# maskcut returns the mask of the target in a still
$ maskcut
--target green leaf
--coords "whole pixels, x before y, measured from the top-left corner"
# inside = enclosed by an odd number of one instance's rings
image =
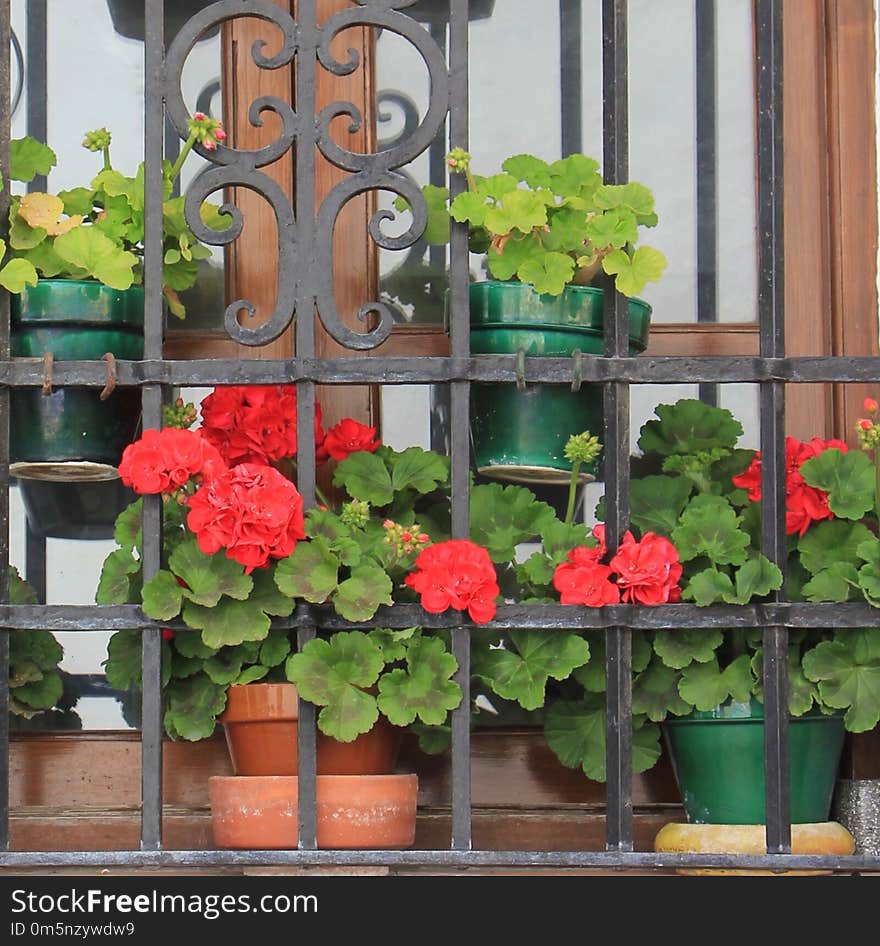
[[[270,631],[260,648],[259,655],[260,664],[268,668],[280,665],[290,655],[291,643],[286,630],[270,630]]]
[[[549,168],[550,174],[550,179],[548,183],[541,186],[549,186],[555,194],[566,196],[584,195],[586,193],[593,194],[601,184],[601,177],[598,172],[599,168],[598,162],[584,154],[573,154],[552,163]]]
[[[107,648],[108,658],[103,662],[108,683],[114,689],[123,691],[141,684],[142,674],[142,636],[139,630],[119,630],[110,637]]]
[[[90,275],[112,288],[120,290],[128,289],[134,283],[134,268],[139,261],[135,255],[118,247],[113,241],[94,227],[79,226],[57,237],[54,244],[56,252],[65,261],[83,269]]]
[[[644,185],[637,182],[630,182],[622,185],[601,185],[594,194],[595,205],[600,209],[609,209],[621,207],[625,207],[640,215],[650,215],[654,209],[654,197],[650,190]]]
[[[553,213],[549,221],[549,230],[541,235],[541,243],[548,250],[566,253],[574,252],[583,253],[585,240],[588,234],[587,217],[584,211],[571,208],[563,207]]]
[[[30,136],[14,140],[10,144],[10,175],[13,180],[29,183],[38,175],[46,176],[57,165],[57,157],[52,149]]]
[[[253,584],[253,589],[247,599],[257,606],[268,615],[286,617],[292,613],[295,604],[294,599],[283,594],[276,585],[275,576],[277,565],[266,569],[256,569],[250,574]]]
[[[172,264],[166,264],[163,268],[163,282],[164,286],[177,292],[184,291],[193,287],[198,279],[199,270],[197,262],[192,259],[182,258]]]
[[[587,692],[604,693],[606,688],[606,658],[605,635],[600,632],[590,635],[589,643],[591,656],[589,662],[573,671],[572,676]],[[635,628],[632,632],[632,671],[637,674],[646,669],[652,660],[653,652],[652,644],[643,631]]]
[[[199,633],[191,630],[181,630],[176,632],[173,640],[175,650],[179,652],[182,656],[189,658],[196,658],[203,660],[210,658],[216,653],[216,648],[209,647],[204,644]]]
[[[287,678],[297,686],[302,697],[315,705],[324,707],[319,715],[318,721],[321,731],[340,741],[349,742],[361,734],[370,730],[378,718],[378,709],[375,697],[364,692],[364,688],[374,685],[385,663],[380,650],[366,635],[356,630],[333,634],[329,641],[317,638],[307,643],[301,652],[290,657],[286,665]]]
[[[564,561],[569,551],[575,547],[584,545],[595,546],[597,541],[592,537],[591,531],[584,524],[576,522],[568,524],[555,518],[546,523],[541,530],[540,535],[541,543],[544,550],[554,561]]]
[[[859,573],[853,565],[847,562],[838,562],[816,574],[802,586],[801,593],[805,600],[813,602],[846,602],[851,597],[853,588],[859,588]]]
[[[635,243],[638,238],[638,229],[635,214],[627,208],[620,207],[595,216],[586,224],[586,235],[596,249],[603,249],[607,247],[621,248],[630,243]]]
[[[428,754],[439,754],[448,749],[451,743],[451,726],[425,726],[421,724],[414,724],[409,728],[416,733],[420,750]]]
[[[361,565],[352,569],[350,577],[339,584],[332,598],[335,612],[348,621],[366,621],[372,618],[381,604],[389,605],[393,603],[391,595],[393,583],[383,569],[370,565]]]
[[[15,700],[33,709],[41,710],[50,709],[56,704],[63,694],[63,685],[60,675],[55,671],[49,671],[42,675],[40,679],[15,688],[14,693]]]
[[[763,555],[759,555],[745,563],[742,567],[737,570],[735,576],[736,590],[735,594],[724,594],[724,602],[732,604],[747,604],[755,597],[762,597],[782,587],[783,579],[782,573],[778,567]]]
[[[56,668],[63,658],[63,648],[51,632],[45,631],[31,630],[24,632],[13,631],[10,637],[10,662],[13,667],[24,661],[32,663],[42,672]]]
[[[802,464],[799,471],[807,484],[827,492],[829,507],[836,516],[846,519],[858,520],[875,507],[875,472],[873,463],[863,451],[854,450],[843,453],[836,448],[823,450],[818,456]]]
[[[680,524],[672,531],[672,540],[683,563],[704,555],[716,565],[723,564],[743,565],[747,559],[747,549],[750,544],[750,537],[740,526],[740,519],[728,501],[720,497],[700,493],[693,498],[682,514]]]
[[[370,639],[381,651],[387,664],[406,658],[408,650],[408,642],[420,633],[420,628],[415,627],[397,630],[381,628],[376,628],[369,632]]]
[[[502,170],[511,175],[518,181],[523,181],[531,187],[546,187],[550,185],[551,173],[549,165],[545,161],[527,154],[511,156],[502,163]]]
[[[696,399],[682,399],[673,404],[659,405],[655,410],[658,420],[648,420],[641,430],[638,445],[643,453],[655,452],[665,456],[676,454],[693,454],[719,447],[733,449],[743,432],[742,426],[728,410],[708,405]]]
[[[69,266],[56,252],[52,241],[45,240],[31,249],[22,252],[21,256],[32,265],[39,275],[49,278],[59,275],[79,275],[75,272]]]
[[[547,679],[563,680],[568,678],[574,669],[590,660],[590,647],[577,633],[529,631],[511,631],[505,649],[493,649],[481,655],[472,671],[504,699],[515,700],[525,709],[532,710],[544,705]]]
[[[516,544],[533,540],[556,516],[551,506],[538,500],[530,490],[519,486],[503,486],[497,483],[474,487],[471,492],[470,526],[472,539],[477,544],[487,549],[493,562],[507,562],[514,557]]]
[[[699,606],[707,606],[725,600],[734,594],[734,584],[726,573],[711,567],[692,575],[683,587],[682,596],[683,601],[692,600]]]
[[[122,548],[130,550],[141,547],[143,540],[142,526],[143,522],[143,499],[138,499],[123,510],[116,519],[114,531],[114,539]]]
[[[391,474],[392,487],[395,492],[400,492],[408,488],[414,489],[421,494],[427,494],[442,486],[448,485],[449,473],[449,460],[433,452],[426,451],[419,447],[409,447],[402,452],[393,454]]]
[[[174,618],[180,613],[183,600],[183,590],[172,573],[161,569],[155,576],[143,585],[142,592],[143,610],[151,618],[155,620],[170,620]]]
[[[323,603],[337,587],[339,560],[329,549],[324,539],[316,538],[307,542],[299,541],[292,554],[278,563],[274,579],[282,593],[293,598],[301,598],[312,603]]]
[[[505,235],[516,229],[522,233],[529,233],[535,228],[543,227],[547,222],[547,204],[541,195],[531,191],[518,189],[504,195],[499,206],[489,207],[485,213],[484,225],[489,232],[496,235]]]
[[[656,475],[633,479],[631,483],[631,522],[644,533],[649,531],[659,535],[668,537],[678,525],[693,485],[684,477],[673,477]]]
[[[752,681],[749,654],[743,654],[732,661],[722,672],[714,655],[710,661],[703,663],[695,663],[683,670],[679,686],[679,692],[683,699],[700,711],[710,711],[731,698],[736,702],[747,702],[751,696]]]
[[[91,189],[83,187],[78,187],[73,189],[60,191],[57,196],[62,200],[64,207],[64,212],[70,216],[77,215],[87,216],[93,211],[95,194]]]
[[[26,285],[35,286],[38,281],[38,274],[32,263],[23,259],[13,259],[0,269],[0,285],[9,292],[15,294],[21,293]]]
[[[859,586],[866,600],[874,606],[880,606],[880,541],[873,535],[858,546],[857,553],[863,559],[868,563],[858,569],[858,578]]]
[[[844,719],[846,728],[852,732],[862,732],[874,728],[880,721],[880,634],[877,629],[837,630],[834,641],[824,641],[803,655],[803,671],[808,679],[817,683],[822,702],[829,707],[847,710]]]
[[[646,715],[652,722],[661,722],[670,714],[681,716],[690,712],[691,708],[681,697],[678,691],[678,673],[658,660],[654,660],[649,667],[634,679],[632,698],[633,702],[632,709],[634,715]]]
[[[544,251],[536,235],[530,234],[523,236],[514,234],[504,242],[501,253],[494,247],[490,247],[487,253],[487,263],[491,274],[495,279],[506,280],[515,278],[520,268],[529,260],[541,256]]]
[[[451,680],[458,668],[458,663],[440,639],[419,637],[409,646],[407,654],[407,669],[397,668],[379,677],[378,708],[394,726],[407,726],[418,718],[427,725],[441,725],[446,722],[448,712],[460,704],[462,695],[460,686]]]
[[[245,685],[265,678],[268,674],[270,668],[263,665],[254,665],[243,670],[240,675],[234,682],[237,685]]]
[[[864,524],[835,520],[827,520],[813,524],[805,534],[798,539],[797,547],[801,563],[812,575],[840,563],[847,563],[859,567],[863,559],[859,552],[860,546],[874,537],[871,532]]]
[[[616,276],[615,284],[618,291],[630,297],[640,294],[648,283],[658,280],[667,266],[666,258],[660,251],[646,246],[636,248],[631,258],[624,249],[616,249],[603,258],[603,268],[606,274]]]
[[[794,716],[799,716],[809,711],[815,703],[819,704],[819,695],[817,685],[806,678],[803,671],[799,645],[792,645],[789,649],[788,674],[788,696],[789,712]],[[758,647],[751,659],[751,671],[753,679],[753,691],[757,699],[763,703],[763,647]]]
[[[449,192],[448,188],[432,185],[426,185],[421,189],[426,202],[428,213],[428,220],[422,238],[429,245],[442,245],[448,243],[450,238],[450,221],[448,209]],[[400,210],[407,210],[410,206],[400,197],[394,204]]]
[[[212,607],[205,607],[188,600],[184,605],[183,620],[188,626],[202,631],[202,640],[206,646],[218,649],[223,646],[233,646],[246,641],[256,641],[266,639],[270,626],[270,619],[254,602],[226,599]]]
[[[333,478],[333,484],[344,488],[352,498],[367,502],[374,506],[385,506],[394,499],[394,491],[391,476],[384,460],[374,453],[360,451],[351,455],[338,463]]]
[[[144,207],[144,190],[142,168],[137,178],[131,178],[113,169],[104,169],[91,182],[92,188],[97,191],[102,191],[111,197],[124,197],[133,211],[142,211]]]
[[[236,681],[242,672],[243,656],[239,648],[231,647],[224,647],[215,655],[203,662],[204,671],[214,684],[228,685]]]
[[[483,226],[486,217],[486,213],[492,205],[487,203],[485,194],[471,191],[464,191],[455,198],[449,206],[449,215],[457,222],[468,222],[474,227]]]
[[[172,680],[166,690],[165,699],[166,710],[164,720],[166,730],[172,738],[178,737],[191,741],[195,741],[212,736],[216,726],[216,718],[226,707],[226,686],[214,684],[206,674],[200,673],[185,680]]]
[[[207,555],[201,551],[195,538],[191,538],[178,545],[169,558],[169,566],[172,572],[186,583],[186,588],[182,589],[183,596],[197,605],[212,607],[218,603],[223,595],[240,600],[247,599],[253,588],[253,579],[244,573],[244,566],[224,555]]]
[[[137,602],[135,582],[132,577],[141,574],[141,563],[134,559],[130,549],[119,548],[108,555],[103,564],[95,600],[97,604],[107,605],[133,603]]]
[[[522,281],[533,285],[535,291],[539,294],[559,295],[573,278],[575,270],[575,262],[568,254],[554,252],[547,252],[537,258],[527,260],[521,264],[517,272],[519,277]]]
[[[39,245],[43,245],[47,235],[46,229],[42,227],[32,227],[15,211],[10,216],[10,225],[9,238],[12,248],[23,251],[33,249]],[[15,202],[12,207],[15,208]]]
[[[653,646],[656,653],[667,667],[678,669],[686,668],[693,663],[706,663],[714,660],[716,650],[723,640],[723,634],[720,629],[704,629],[658,630],[655,635]]]
[[[597,781],[604,781],[606,777],[605,748],[606,715],[604,698],[600,695],[590,695],[581,701],[558,701],[549,706],[545,719],[545,734],[548,744],[562,764],[570,768],[581,767],[587,777]],[[633,729],[633,771],[638,774],[651,768],[660,757],[659,728],[650,722]]]

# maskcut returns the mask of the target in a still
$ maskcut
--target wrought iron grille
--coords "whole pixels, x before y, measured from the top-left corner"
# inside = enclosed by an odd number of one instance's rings
[[[791,855],[788,763],[787,654],[789,629],[807,627],[858,627],[874,623],[877,613],[867,604],[772,603],[704,608],[682,604],[643,609],[625,604],[593,610],[550,605],[501,605],[493,628],[604,629],[607,642],[607,838],[604,852],[472,850],[470,791],[469,623],[465,617],[431,616],[412,604],[383,608],[376,620],[386,627],[450,627],[463,697],[452,724],[452,836],[449,850],[316,851],[316,753],[314,708],[301,702],[299,736],[299,848],[287,851],[166,850],[162,843],[162,776],[161,628],[134,606],[10,606],[8,602],[9,524],[9,405],[11,388],[42,385],[41,365],[10,357],[9,299],[0,303],[0,867],[109,865],[140,866],[372,864],[383,865],[646,867],[724,867],[880,869],[880,857]],[[164,388],[185,385],[296,383],[298,390],[298,484],[308,506],[315,502],[315,384],[448,384],[451,396],[452,530],[455,537],[468,536],[469,439],[466,421],[471,381],[517,382],[516,356],[469,353],[468,252],[465,225],[454,225],[451,250],[451,354],[447,357],[316,358],[314,310],[334,338],[352,350],[376,347],[390,332],[391,315],[381,302],[366,302],[361,312],[374,315],[375,327],[359,335],[342,325],[333,300],[331,247],[335,218],[353,196],[382,187],[404,195],[415,209],[408,233],[390,239],[380,231],[381,213],[372,220],[369,233],[380,246],[399,249],[413,243],[426,217],[420,193],[398,169],[427,148],[448,121],[449,146],[468,148],[468,0],[450,0],[448,57],[428,31],[406,14],[415,0],[365,0],[319,25],[315,0],[299,0],[297,20],[267,0],[222,0],[206,8],[181,29],[166,54],[162,0],[145,0],[146,303],[144,359],[118,362],[118,383],[142,390],[144,427],[159,427]],[[279,226],[280,259],[277,303],[271,319],[256,331],[239,325],[238,312],[253,309],[247,300],[234,301],[226,311],[226,331],[244,344],[260,345],[276,337],[296,318],[296,357],[288,360],[163,360],[162,253],[162,163],[166,115],[183,138],[187,115],[179,87],[184,62],[199,33],[236,16],[254,16],[275,24],[285,38],[280,52],[266,57],[258,43],[251,55],[266,70],[294,63],[297,103],[263,97],[249,107],[252,122],[268,109],[282,120],[278,140],[257,151],[201,152],[213,165],[187,194],[187,217],[195,233],[206,242],[229,244],[242,229],[241,212],[230,206],[233,224],[219,235],[200,224],[199,205],[210,194],[233,186],[253,189],[271,204]],[[640,853],[633,851],[631,640],[633,629],[762,628],[764,637],[765,746],[767,853],[753,856]],[[143,630],[142,820],[140,851],[9,852],[9,631],[24,628],[85,632],[135,628]],[[606,288],[605,355],[580,364],[580,378],[604,386],[607,546],[616,547],[629,518],[629,389],[632,384],[753,382],[760,385],[764,554],[781,565],[785,560],[784,395],[786,383],[880,381],[880,359],[845,357],[786,358],[783,321],[782,0],[757,0],[760,357],[628,357],[628,306],[610,285]],[[316,73],[321,68],[342,76],[357,66],[334,58],[329,41],[342,29],[355,23],[398,32],[421,52],[431,77],[430,108],[414,133],[373,154],[356,154],[340,148],[329,136],[328,123],[339,114],[362,120],[351,103],[335,103],[316,113]],[[604,165],[607,182],[624,183],[628,172],[627,1],[602,0]],[[704,119],[699,164],[702,231],[714,259],[714,132]],[[320,630],[354,627],[320,606],[301,605],[279,627],[296,628],[300,647]],[[572,358],[525,359],[525,383],[570,384],[575,374]],[[147,579],[159,569],[161,545],[160,498],[145,498],[144,571]],[[71,361],[55,364],[55,384],[104,387],[104,365]],[[317,207],[314,199],[315,149],[351,174]],[[11,68],[8,55],[0,65],[0,166],[8,179]],[[260,168],[292,149],[297,169],[293,205]],[[711,266],[703,266],[700,281],[700,319],[713,318],[715,285]],[[10,0],[0,0],[0,46],[10,49]],[[578,0],[561,0],[560,10],[571,26],[581,22]],[[579,79],[579,63],[563,62],[563,81]],[[452,175],[453,196],[465,187],[460,175]],[[580,131],[569,123],[567,152]],[[0,219],[7,219],[8,193],[0,204]],[[711,69],[711,47],[702,62]]]

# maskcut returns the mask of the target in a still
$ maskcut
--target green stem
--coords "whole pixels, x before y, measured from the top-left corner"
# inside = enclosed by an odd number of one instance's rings
[[[578,476],[581,465],[581,461],[575,461],[573,464],[569,492],[568,502],[565,519],[565,524],[569,526],[572,522],[576,499],[578,482]]]
[[[321,503],[329,509],[330,508],[330,504],[328,500],[323,493],[319,486],[316,483],[315,488],[316,496]]]
[[[880,526],[880,448],[874,448],[875,480],[875,512],[877,516],[878,524]]]
[[[110,149],[109,144],[103,148],[103,156],[104,170],[112,170],[110,155]]]
[[[193,147],[197,136],[195,132],[192,132],[180,152],[177,159],[172,167],[170,177],[171,182],[175,181],[179,174],[185,161]]]

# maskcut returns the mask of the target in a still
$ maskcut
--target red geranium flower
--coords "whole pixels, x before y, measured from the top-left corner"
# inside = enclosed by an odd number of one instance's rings
[[[224,471],[226,466],[217,450],[200,436],[198,432],[185,429],[165,428],[161,431],[147,429],[139,440],[126,447],[118,469],[124,484],[140,494],[154,494],[174,491],[187,483],[191,477],[199,476],[210,480]]]
[[[621,597],[624,602],[636,602],[647,605],[654,605],[680,600],[681,591],[678,584],[682,571],[678,553],[674,545],[668,539],[647,531],[640,541],[636,541],[631,533],[627,532],[610,564],[610,569],[618,574],[618,586],[622,589]]]
[[[345,418],[328,430],[321,447],[322,452],[337,461],[343,460],[352,453],[361,451],[374,452],[380,445],[380,441],[376,439],[376,428],[364,425],[350,418]]]
[[[800,471],[802,464],[829,449],[837,449],[844,453],[848,452],[848,444],[836,439],[813,438],[809,443],[799,441],[789,436],[786,440],[786,532],[790,535],[795,534],[804,535],[811,522],[834,517],[828,505],[827,493],[806,483]],[[732,481],[736,487],[747,489],[749,501],[755,502],[761,500],[761,453],[757,451],[749,467],[744,473],[734,477]]]
[[[553,580],[553,585],[560,593],[561,604],[572,605],[585,605],[591,607],[600,607],[607,604],[617,604],[620,600],[620,593],[611,576],[613,571],[609,566],[601,564],[599,560],[605,552],[601,547],[590,548],[581,545],[568,552],[567,561],[557,566]]]
[[[224,548],[227,556],[244,565],[247,574],[257,567],[266,566],[270,558],[283,558],[291,553],[299,540],[304,539],[303,500],[295,486],[274,468],[255,464],[239,464],[204,486],[189,500],[188,528],[197,536],[200,549],[209,556]]]
[[[215,446],[230,466],[245,463],[267,464],[297,454],[297,407],[296,388],[292,385],[218,387],[201,402],[202,434]],[[316,403],[315,420],[315,439],[317,445],[323,441],[320,404]]]
[[[459,611],[467,609],[472,619],[479,624],[489,621],[496,615],[496,599],[500,592],[494,567],[487,551],[469,540],[450,540],[425,548],[415,561],[416,571],[406,577],[406,584],[420,594],[422,607],[430,613],[442,613],[450,607]]]

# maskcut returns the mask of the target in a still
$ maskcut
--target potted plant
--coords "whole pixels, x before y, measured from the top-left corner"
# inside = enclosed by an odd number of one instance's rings
[[[88,185],[52,194],[35,192],[11,197],[9,242],[0,246],[0,285],[12,293],[12,355],[46,361],[45,388],[14,391],[11,403],[11,472],[20,479],[26,511],[36,534],[72,537],[110,537],[113,516],[107,517],[108,506],[117,511],[133,497],[112,481],[124,446],[134,438],[140,421],[140,395],[136,389],[114,387],[109,368],[106,390],[70,387],[51,389],[51,360],[143,358],[143,164],[131,178],[113,168],[110,157],[111,135],[103,128],[86,134],[83,147],[101,154],[103,166]],[[193,286],[199,274],[198,261],[210,256],[210,249],[198,242],[184,219],[183,197],[171,198],[172,186],[196,141],[211,151],[226,137],[220,123],[198,112],[190,122],[190,135],[175,164],[164,163],[164,290],[168,310],[182,319],[186,312],[177,293]],[[56,156],[49,147],[28,137],[11,142],[11,178],[26,183],[56,166]],[[221,230],[226,220],[213,205],[205,204],[201,211],[206,224]],[[82,519],[72,521],[78,509]]]
[[[470,290],[471,351],[476,354],[519,354],[529,356],[601,355],[604,350],[604,291],[591,283],[602,273],[612,278],[617,289],[629,298],[630,355],[645,350],[651,307],[637,297],[648,282],[658,279],[667,265],[662,252],[647,246],[636,246],[640,228],[657,225],[652,192],[642,184],[604,185],[596,161],[580,153],[549,163],[530,155],[514,155],[502,163],[501,172],[483,178],[470,172],[470,154],[456,148],[446,158],[451,171],[466,174],[468,189],[449,202],[449,190],[429,185],[423,188],[429,215],[425,238],[428,243],[448,242],[450,218],[468,225],[470,252],[483,254],[490,279],[472,283]],[[472,385],[471,426],[477,470],[487,477],[529,483],[567,484],[569,467],[562,453],[569,436],[584,430],[602,429],[601,388],[585,384],[576,392],[559,385],[531,385],[520,391],[507,384],[476,384]],[[581,471],[584,481],[597,475],[599,457]]]
[[[631,484],[632,527],[612,560],[607,562],[601,525],[596,527],[594,541],[571,550],[551,574],[562,603],[595,607],[627,600],[649,605],[686,599],[702,606],[761,600],[782,586],[782,572],[760,552],[760,454],[736,446],[743,429],[729,412],[690,399],[657,408],[657,417],[642,428]],[[764,818],[762,686],[762,632],[709,629],[633,631],[633,763],[637,773],[651,767],[660,756],[660,724],[664,729],[690,821],[758,825]],[[877,536],[876,468],[864,452],[850,450],[840,441],[801,442],[788,438],[787,523],[789,538],[786,591],[789,600],[840,601],[861,597],[876,604],[880,540]],[[880,704],[870,683],[876,671],[877,631],[830,629],[793,631],[791,635],[789,680],[792,822],[826,822],[845,729],[855,732],[873,728],[880,719]],[[544,717],[547,741],[564,764],[581,768],[591,778],[603,781],[605,756],[604,655],[601,635],[589,635],[590,657],[547,695]],[[867,419],[860,428],[863,445],[874,450],[880,440],[880,428]],[[549,574],[538,556],[526,566],[532,575]],[[508,695],[488,671],[481,674],[501,697]]]

